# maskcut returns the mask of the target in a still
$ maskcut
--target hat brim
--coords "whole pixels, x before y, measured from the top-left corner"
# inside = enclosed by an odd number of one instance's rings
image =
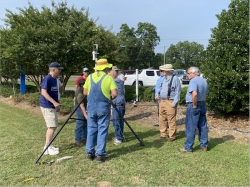
[[[104,70],[106,68],[110,68],[114,65],[110,64],[102,64],[104,65],[99,65],[93,68],[96,70]]]
[[[160,68],[160,70],[167,71],[173,71],[175,69],[166,69]]]

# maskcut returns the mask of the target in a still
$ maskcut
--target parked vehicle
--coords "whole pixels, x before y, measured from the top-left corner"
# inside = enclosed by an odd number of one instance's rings
[[[138,84],[141,86],[147,87],[151,86],[155,86],[158,79],[159,79],[160,75],[160,74],[159,70],[149,69],[144,69],[138,72]],[[125,80],[124,85],[135,85],[136,83],[136,74],[126,74],[125,76]]]
[[[187,76],[186,70],[181,69],[177,69],[173,71],[173,74],[178,77],[180,81],[182,84],[189,83],[189,80]]]

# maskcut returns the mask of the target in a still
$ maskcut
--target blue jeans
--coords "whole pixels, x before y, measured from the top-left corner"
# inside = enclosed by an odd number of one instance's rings
[[[112,111],[113,127],[114,125],[115,135],[116,139],[122,142],[124,141],[123,133],[124,129],[124,122],[123,118],[125,114],[125,106],[116,106],[116,108],[113,108]],[[118,109],[119,113],[117,111]],[[120,115],[121,113],[121,117]]]
[[[200,148],[207,147],[208,147],[208,130],[206,116],[206,106],[204,102],[198,102],[197,104],[197,108],[193,108],[192,105],[193,104],[189,104],[186,110],[186,118],[185,122],[186,128],[186,141],[184,144],[184,148],[188,151],[192,151],[192,147],[194,143],[196,131],[196,128],[198,128],[199,132],[198,136],[199,138],[200,144]]]
[[[86,153],[90,153],[95,155],[96,156],[101,155],[106,156],[106,143],[108,136],[108,129],[110,121],[110,105],[103,105],[97,108],[88,107],[88,130],[86,148]],[[95,149],[95,145],[96,147],[96,152]]]
[[[87,135],[87,121],[84,116],[80,107],[78,107],[76,111],[76,118],[79,119],[84,119],[82,120],[76,120],[75,135],[75,141],[77,142],[81,141],[85,139],[86,141]]]

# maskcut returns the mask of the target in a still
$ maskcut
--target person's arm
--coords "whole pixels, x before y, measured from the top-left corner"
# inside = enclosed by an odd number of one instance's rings
[[[51,97],[50,96],[47,92],[47,90],[45,89],[41,89],[41,94],[49,101],[54,105],[57,112],[61,111],[60,110],[60,104],[57,102]]]
[[[88,89],[86,88],[84,88],[83,94],[86,95],[88,95]]]
[[[82,112],[85,118],[86,120],[87,118],[87,113],[83,103],[81,103],[80,106]]]
[[[78,85],[75,85],[74,91],[76,91],[78,87]]]
[[[192,91],[192,96],[193,108],[197,108],[197,100],[198,96],[197,91]]]
[[[117,89],[113,89],[112,91],[111,89],[111,96],[112,100],[116,98],[118,95]]]
[[[181,88],[181,84],[178,77],[174,77],[175,82],[174,80],[175,86],[175,93],[174,100],[172,104],[172,107],[175,107],[179,101],[180,100]]]

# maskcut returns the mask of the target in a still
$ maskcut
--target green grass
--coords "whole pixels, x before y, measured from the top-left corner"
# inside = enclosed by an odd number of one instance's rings
[[[0,186],[96,186],[101,182],[106,181],[110,182],[112,186],[249,186],[249,147],[245,145],[241,145],[232,141],[224,141],[218,138],[209,138],[210,149],[207,153],[199,150],[199,142],[196,140],[193,153],[178,153],[177,148],[182,147],[185,140],[185,135],[183,131],[178,132],[178,140],[172,143],[155,139],[159,132],[155,127],[149,127],[129,121],[130,125],[144,142],[146,146],[140,146],[138,141],[129,129],[125,125],[125,136],[126,142],[118,146],[113,145],[112,140],[114,131],[112,125],[110,125],[107,147],[108,156],[106,163],[98,164],[95,160],[92,162],[86,160],[86,156],[84,151],[84,147],[79,148],[74,146],[74,130],[75,122],[71,119],[52,144],[60,148],[60,154],[55,156],[50,156],[44,155],[40,161],[48,161],[55,160],[64,156],[73,156],[73,158],[59,163],[54,163],[50,166],[45,164],[33,164],[41,153],[44,145],[46,128],[45,123],[42,117],[17,108],[8,106],[1,103],[0,114],[0,135],[1,139],[0,154],[0,167],[1,169]],[[40,177],[26,182],[22,181],[31,177]],[[64,121],[60,120],[60,128]]]
[[[75,87],[75,80],[68,80],[66,87]]]

